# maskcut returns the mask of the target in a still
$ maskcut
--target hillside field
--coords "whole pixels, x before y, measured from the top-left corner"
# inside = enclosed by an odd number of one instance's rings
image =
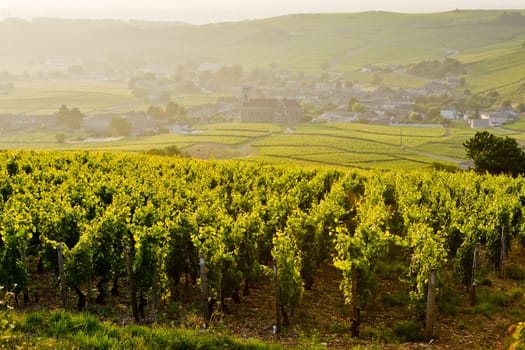
[[[175,146],[182,152],[199,159],[234,159],[253,163],[336,167],[370,169],[422,169],[430,167],[435,163],[454,165],[466,160],[463,142],[474,135],[477,130],[464,127],[462,123],[456,123],[450,127],[400,126],[384,126],[354,123],[350,124],[312,123],[291,128],[272,124],[244,124],[213,124],[197,127],[189,134],[167,134],[154,136],[82,141],[85,135],[72,133],[64,143],[58,143],[54,132],[44,131],[0,136],[0,148],[5,149],[62,150],[98,150],[132,152],[143,152]],[[522,123],[520,121],[503,130],[491,130],[496,136],[511,136],[525,143]]]

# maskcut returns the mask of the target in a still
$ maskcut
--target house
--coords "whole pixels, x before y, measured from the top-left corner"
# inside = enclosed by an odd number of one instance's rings
[[[316,118],[314,122],[329,122],[348,123],[360,121],[359,120],[361,113],[353,112],[346,111],[337,109],[339,110],[333,110],[324,112],[319,118]]]
[[[462,80],[461,80],[456,77],[450,76],[446,78],[447,84],[450,88],[454,88],[453,89],[461,87],[463,85]]]
[[[284,124],[294,124],[302,122],[304,118],[304,113],[301,106],[297,100],[284,98],[280,99],[276,98],[264,98],[250,99],[247,95],[247,91],[245,91],[244,100],[241,107],[241,122],[264,122]]]
[[[511,119],[510,116],[505,113],[499,112],[485,112],[480,114],[480,118],[484,120],[488,120],[491,127],[499,127],[503,125],[506,122]]]
[[[511,106],[504,106],[506,107],[502,107],[497,111],[503,114],[505,114],[511,118],[515,118],[520,114],[514,110]]]
[[[489,128],[490,126],[489,120],[487,119],[469,119],[468,122],[470,128],[478,129],[479,128]]]
[[[442,109],[440,112],[441,116],[447,119],[452,120],[459,119],[460,115],[455,109]]]
[[[398,101],[389,102],[384,104],[378,111],[391,117],[402,118],[407,117],[413,110],[413,104],[410,102]]]
[[[364,66],[359,70],[363,73],[368,73],[381,72],[382,69],[378,67],[370,65],[369,66],[368,64]]]

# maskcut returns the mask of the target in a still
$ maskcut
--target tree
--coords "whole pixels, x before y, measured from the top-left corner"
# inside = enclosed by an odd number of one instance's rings
[[[501,107],[506,108],[507,108],[512,106],[512,101],[510,99],[506,98],[507,99],[502,100],[500,104]]]
[[[508,174],[515,176],[525,173],[525,154],[522,148],[514,138],[496,136],[486,131],[481,132],[477,132],[474,136],[462,144],[466,149],[467,158],[472,159],[474,163],[475,170],[482,173],[487,172],[491,174]]]
[[[186,109],[182,106],[178,104],[175,102],[169,102],[166,106],[165,110],[165,114],[168,119],[177,119],[177,117],[186,117],[187,113]]]
[[[143,88],[133,88],[132,91],[133,96],[140,99],[145,99],[147,96],[147,90]]]
[[[367,110],[366,106],[359,102],[356,102],[352,104],[352,112],[361,113],[365,113]]]
[[[55,135],[55,138],[58,144],[59,142],[60,144],[64,143],[66,139],[66,135],[62,133],[59,133]]]
[[[349,102],[348,104],[347,111],[351,112],[352,110],[352,108],[355,103],[359,103],[359,101],[356,97],[352,97]]]
[[[375,73],[373,80],[372,79],[372,84],[376,86],[380,86],[383,81],[383,80],[382,76],[378,73],[376,75]]]
[[[131,133],[132,129],[132,124],[127,120],[126,119],[117,117],[112,119],[109,126],[112,135],[115,136],[127,136]]]
[[[409,114],[408,119],[411,122],[421,122],[423,120],[422,116],[418,113],[417,112],[413,112]]]
[[[165,119],[166,114],[164,110],[160,107],[154,106],[152,105],[148,108],[147,113],[147,114],[153,118],[158,120]]]
[[[441,112],[439,108],[434,106],[429,108],[426,113],[427,118],[430,118],[428,119],[439,117],[441,114]]]
[[[211,71],[205,70],[200,72],[198,77],[199,81],[199,84],[202,86],[206,86],[212,78],[213,74]]]
[[[86,116],[77,108],[69,109],[66,105],[62,105],[56,115],[57,117],[57,124],[65,127],[69,129],[79,129],[81,125],[82,119]]]

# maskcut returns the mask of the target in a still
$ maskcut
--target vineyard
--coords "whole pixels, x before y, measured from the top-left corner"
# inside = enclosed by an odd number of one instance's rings
[[[518,249],[525,241],[523,216],[525,200],[525,181],[521,178],[483,176],[468,172],[369,172],[253,165],[239,162],[215,162],[152,156],[89,152],[0,152],[0,285],[15,295],[19,306],[43,295],[55,291],[66,308],[82,310],[105,302],[110,297],[126,291],[130,313],[135,321],[154,320],[169,300],[188,302],[183,296],[198,288],[202,297],[202,322],[207,325],[233,305],[242,304],[255,284],[271,280],[275,305],[274,333],[291,326],[304,294],[316,284],[321,266],[334,265],[342,279],[340,289],[348,308],[348,333],[357,338],[367,309],[378,297],[378,265],[396,261],[402,268],[398,277],[407,287],[409,310],[420,325],[422,338],[434,338],[435,311],[440,312],[443,289],[458,288],[476,304],[476,286],[491,272],[505,278],[513,264],[508,258],[511,248]]]

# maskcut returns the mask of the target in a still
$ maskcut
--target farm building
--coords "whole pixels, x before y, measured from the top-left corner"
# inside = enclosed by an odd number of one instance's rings
[[[296,100],[284,98],[282,99],[245,99],[242,105],[241,112],[241,118],[242,122],[266,122],[284,124],[294,124],[302,122],[304,114],[301,105]]]
[[[487,119],[471,119],[467,121],[471,129],[472,128],[476,129],[479,128],[489,128],[490,126],[489,120]]]

